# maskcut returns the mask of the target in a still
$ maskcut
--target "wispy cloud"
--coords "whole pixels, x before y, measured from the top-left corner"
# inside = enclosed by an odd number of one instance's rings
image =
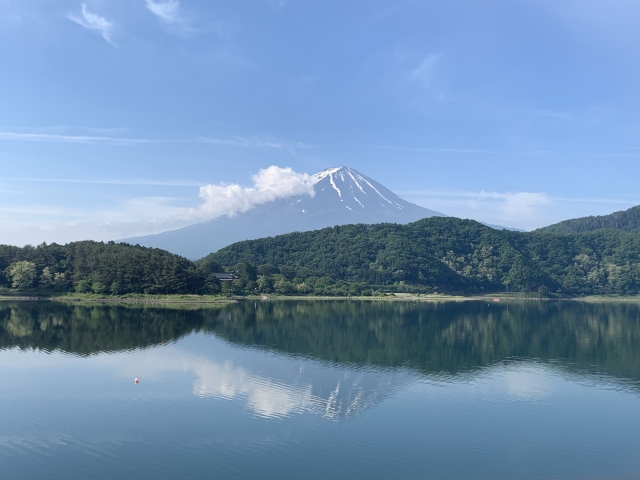
[[[499,199],[513,194],[478,191],[441,190],[437,189],[422,189],[420,190],[407,190],[400,192],[404,195],[409,196],[432,197],[471,199],[490,198]],[[640,196],[635,197],[621,198],[575,197],[547,196],[547,198],[553,202],[564,202],[587,203],[599,204],[600,203],[608,204],[635,205],[640,204]]]
[[[572,116],[570,112],[552,110],[540,109],[536,109],[534,110],[529,110],[527,114],[538,117],[550,118],[562,120],[571,120]]]
[[[99,15],[88,11],[86,4],[82,3],[81,6],[81,13],[76,13],[70,12],[67,16],[68,19],[87,29],[95,32],[99,34],[109,43],[114,46],[116,46],[111,37],[114,23]]]
[[[52,127],[26,130],[19,127],[11,127],[12,130],[0,130],[0,141],[82,144],[126,146],[145,144],[172,143],[202,143],[251,149],[270,149],[281,150],[297,156],[297,150],[316,148],[321,145],[310,145],[305,143],[278,139],[267,136],[235,136],[227,138],[206,137],[176,138],[164,138],[160,139],[146,138],[134,138],[116,135],[128,132],[128,129],[94,129],[83,127],[84,131],[100,133],[105,133],[105,135],[86,135],[66,133],[68,127]]]
[[[552,222],[546,220],[549,216],[549,206],[555,203],[554,199],[544,192],[516,192],[433,190],[422,190],[420,191],[408,191],[402,192],[403,196],[417,203],[452,216],[463,218],[470,218],[489,223],[530,230]]]
[[[36,133],[29,133],[6,131],[0,131],[0,141],[12,141],[35,142],[58,143],[91,144],[128,145],[150,143],[154,143],[157,141],[146,139],[138,139],[132,138],[105,136],[71,135]]]
[[[191,180],[186,180],[182,181],[176,180],[131,179],[80,179],[58,178],[27,178],[15,177],[10,179],[14,182],[35,183],[61,183],[84,184],[122,185],[141,186],[160,186],[191,187],[200,187],[203,182],[198,182]]]
[[[258,137],[260,136],[250,137],[235,136],[227,138],[197,137],[197,140],[203,143],[208,143],[218,145],[237,147],[249,149],[273,149],[285,151],[293,155],[297,155],[297,150],[302,149],[306,149],[318,147],[317,145],[310,145],[306,143],[275,139],[271,137]]]
[[[204,143],[208,143],[220,145],[232,146],[246,148],[262,148],[285,149],[284,143],[274,140],[258,138],[258,137],[249,138],[236,136],[231,138],[225,138],[197,137],[198,140]]]
[[[543,192],[516,192],[474,191],[428,189],[426,190],[409,190],[401,192],[404,197],[426,207],[460,218],[472,218],[490,223],[529,230],[537,228],[570,218],[575,218],[590,215],[601,215],[624,209],[640,204],[640,197],[623,196],[619,198],[605,197],[566,197],[550,195]]]
[[[523,218],[528,219],[538,214],[537,207],[550,204],[552,201],[547,194],[539,192],[510,192],[506,193],[490,192],[480,191],[476,198],[471,200],[471,204],[472,208],[477,209],[480,202],[487,200],[496,200],[501,204],[497,207],[503,212],[503,218],[507,219],[511,221],[516,221]]]
[[[432,54],[423,59],[415,69],[411,72],[410,79],[419,83],[425,87],[431,87],[431,80],[434,68],[438,62],[440,55]]]
[[[174,29],[177,33],[184,34],[189,34],[197,32],[197,30],[189,25],[184,16],[181,10],[179,0],[169,0],[163,1],[145,0],[145,3],[148,10],[158,18],[160,22]]]
[[[179,0],[169,0],[165,2],[155,2],[152,0],[145,0],[147,9],[155,15],[162,21],[170,24],[180,22],[181,18],[179,14],[180,3]]]
[[[441,148],[419,147],[396,146],[392,145],[369,145],[368,148],[375,148],[405,151],[432,153],[446,153],[469,154],[476,154],[517,155],[543,155],[554,154],[554,151],[544,150],[502,150],[470,148]]]

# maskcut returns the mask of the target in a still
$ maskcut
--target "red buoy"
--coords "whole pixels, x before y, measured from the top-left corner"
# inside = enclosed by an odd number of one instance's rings
[[[137,384],[139,383],[139,379],[137,378],[136,377],[134,381],[136,385]]]

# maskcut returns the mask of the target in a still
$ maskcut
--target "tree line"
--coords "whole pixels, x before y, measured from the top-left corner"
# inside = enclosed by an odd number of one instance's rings
[[[206,263],[200,268],[186,258],[158,249],[124,243],[83,241],[60,245],[56,244],[19,247],[0,245],[0,286],[22,291],[96,293],[117,295],[128,294],[200,294],[219,293],[220,283],[211,271],[206,270]]]
[[[70,292],[108,294],[222,294],[235,295],[257,294],[366,296],[390,292],[428,293],[433,292],[475,294],[486,292],[524,292],[544,296],[609,294],[632,295],[640,293],[640,235],[611,229],[605,229],[583,234],[527,233],[493,229],[474,221],[443,217],[433,217],[409,224],[346,225],[309,232],[301,232],[236,243],[195,262],[163,250],[122,243],[89,241],[24,247],[0,246],[0,287],[17,291]],[[234,273],[236,281],[221,283],[213,274],[225,271]]]
[[[516,232],[493,229],[471,220],[441,217],[433,217],[406,225],[388,224],[339,226],[310,232],[301,232],[236,243],[207,256],[203,261],[246,271],[234,288],[248,288],[260,292],[329,294],[333,292],[362,293],[383,290],[389,291],[467,293],[498,292],[527,292],[542,295],[636,294],[640,292],[640,236],[617,230],[601,230],[584,234],[552,234],[540,232]]]

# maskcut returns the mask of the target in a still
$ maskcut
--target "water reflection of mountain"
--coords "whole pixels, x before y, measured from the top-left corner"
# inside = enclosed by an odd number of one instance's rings
[[[424,304],[376,302],[246,302],[216,308],[169,308],[146,306],[70,306],[52,303],[0,303],[0,346],[59,350],[81,355],[146,347],[173,341],[194,331],[208,331],[233,344],[348,365],[350,370],[358,366],[405,367],[425,374],[454,375],[516,359],[533,359],[574,371],[607,374],[620,379],[640,381],[640,309],[638,305],[625,303],[508,303],[496,305],[479,302]]]
[[[255,352],[246,349],[234,352],[231,359],[216,351],[210,352],[206,362],[202,356],[195,357],[191,369],[197,377],[192,390],[196,396],[232,399],[246,399],[246,405],[257,415],[263,417],[282,417],[304,412],[310,412],[336,420],[354,417],[363,411],[374,407],[390,395],[416,379],[416,374],[404,369],[388,370],[341,368],[306,359],[261,354],[256,357]]]

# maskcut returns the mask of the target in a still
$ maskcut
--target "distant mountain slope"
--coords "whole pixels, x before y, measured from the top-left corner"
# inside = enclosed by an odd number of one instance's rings
[[[371,224],[384,222],[405,224],[424,218],[444,215],[438,212],[407,202],[376,181],[348,167],[326,169],[314,175],[315,196],[299,195],[260,205],[244,213],[231,217],[224,215],[209,221],[184,228],[155,235],[125,239],[129,243],[164,249],[192,259],[197,259],[228,245],[239,241],[266,237],[298,231],[314,230],[330,226],[363,223]]]
[[[538,232],[553,233],[580,233],[591,232],[596,230],[610,228],[635,233],[640,233],[640,206],[636,206],[629,209],[602,216],[591,216],[567,220],[537,230]]]
[[[526,230],[515,228],[509,227],[505,227],[500,225],[487,223],[485,222],[479,222],[482,223],[482,224],[497,230],[505,230],[519,232],[526,232]]]
[[[539,233],[522,233],[492,229],[475,221],[434,217],[403,225],[380,224],[376,225],[347,225],[310,232],[295,233],[234,244],[208,256],[205,260],[233,268],[241,262],[250,262],[259,266],[258,271],[278,270],[292,282],[288,289],[310,289],[322,295],[322,286],[331,281],[359,282],[370,285],[386,285],[404,288],[410,285],[451,292],[531,291],[544,293],[579,294],[638,293],[640,289],[640,236],[615,230],[603,230],[591,233],[562,235]],[[264,280],[257,285],[283,285],[283,279],[274,275],[271,280]]]

